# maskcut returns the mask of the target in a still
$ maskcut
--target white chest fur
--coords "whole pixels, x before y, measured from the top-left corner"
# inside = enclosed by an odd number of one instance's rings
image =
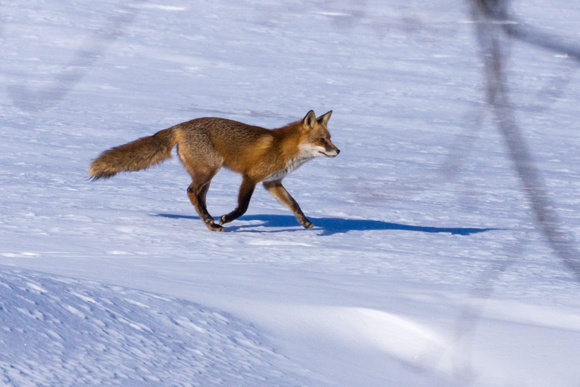
[[[266,177],[263,181],[267,182],[272,181],[280,180],[293,171],[305,163],[313,158],[321,156],[324,148],[320,146],[309,144],[300,144],[299,147],[300,153],[295,157],[289,161],[283,169],[277,171]]]
[[[312,156],[297,156],[289,161],[283,169],[277,171],[266,177],[263,181],[267,182],[272,181],[280,180],[293,171],[302,165],[306,162],[313,158]]]

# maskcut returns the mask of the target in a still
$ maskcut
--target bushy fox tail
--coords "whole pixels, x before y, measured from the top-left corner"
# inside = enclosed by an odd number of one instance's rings
[[[150,167],[172,157],[170,152],[176,143],[176,138],[173,127],[168,129],[162,130],[151,136],[143,137],[129,143],[115,147],[103,152],[98,158],[94,159],[90,165],[88,172],[92,180],[97,180],[103,178],[109,178],[120,172],[127,171],[136,171]]]

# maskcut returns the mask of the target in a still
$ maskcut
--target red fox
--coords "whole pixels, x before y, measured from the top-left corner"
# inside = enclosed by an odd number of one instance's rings
[[[281,128],[271,130],[231,120],[211,117],[195,119],[160,131],[154,134],[105,151],[91,163],[88,172],[93,180],[109,178],[122,171],[135,171],[147,168],[170,158],[172,148],[177,145],[177,153],[186,170],[192,178],[192,182],[187,189],[187,194],[196,211],[210,231],[224,231],[222,225],[238,218],[246,212],[256,185],[260,182],[281,203],[287,206],[293,213],[300,224],[306,229],[314,226],[306,217],[298,204],[282,185],[282,178],[309,160],[318,156],[335,157],[341,152],[331,141],[327,126],[332,110],[317,118],[311,109],[302,120],[291,123]],[[237,207],[231,212],[220,217],[218,225],[209,213],[206,206],[206,196],[212,179],[222,166],[242,175],[242,182],[239,190]]]

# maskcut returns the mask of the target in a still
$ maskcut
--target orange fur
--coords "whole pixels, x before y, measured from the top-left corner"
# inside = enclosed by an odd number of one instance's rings
[[[223,231],[222,224],[232,221],[242,215],[246,210],[255,186],[259,181],[264,181],[264,186],[282,203],[291,209],[300,223],[307,228],[313,227],[311,223],[307,220],[298,205],[281,184],[281,179],[308,160],[318,156],[335,157],[340,152],[330,140],[327,123],[332,111],[318,118],[310,111],[301,121],[297,121],[278,129],[271,130],[221,118],[201,118],[182,123],[154,134],[111,149],[104,152],[90,164],[89,173],[93,180],[111,177],[122,171],[137,171],[159,163],[171,157],[171,149],[177,144],[177,153],[186,170],[192,178],[192,182],[187,191],[190,200],[201,218],[210,230]],[[222,166],[242,175],[243,179],[238,200],[238,207],[233,211],[221,217],[218,226],[206,209],[205,198],[211,180]]]

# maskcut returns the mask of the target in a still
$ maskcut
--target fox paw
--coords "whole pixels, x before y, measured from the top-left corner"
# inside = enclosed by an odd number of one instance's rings
[[[206,224],[209,230],[212,231],[224,232],[225,230],[225,228],[220,225],[219,225],[215,223],[210,223]]]
[[[215,231],[222,232],[225,230],[222,226],[215,223],[213,219],[208,219],[204,221],[205,225],[207,226],[210,231]]]
[[[311,229],[314,225],[310,221],[306,220],[304,221],[302,221],[301,224],[304,228],[309,229]]]
[[[219,224],[222,225],[229,222],[227,219],[227,215],[222,215],[219,219]]]

